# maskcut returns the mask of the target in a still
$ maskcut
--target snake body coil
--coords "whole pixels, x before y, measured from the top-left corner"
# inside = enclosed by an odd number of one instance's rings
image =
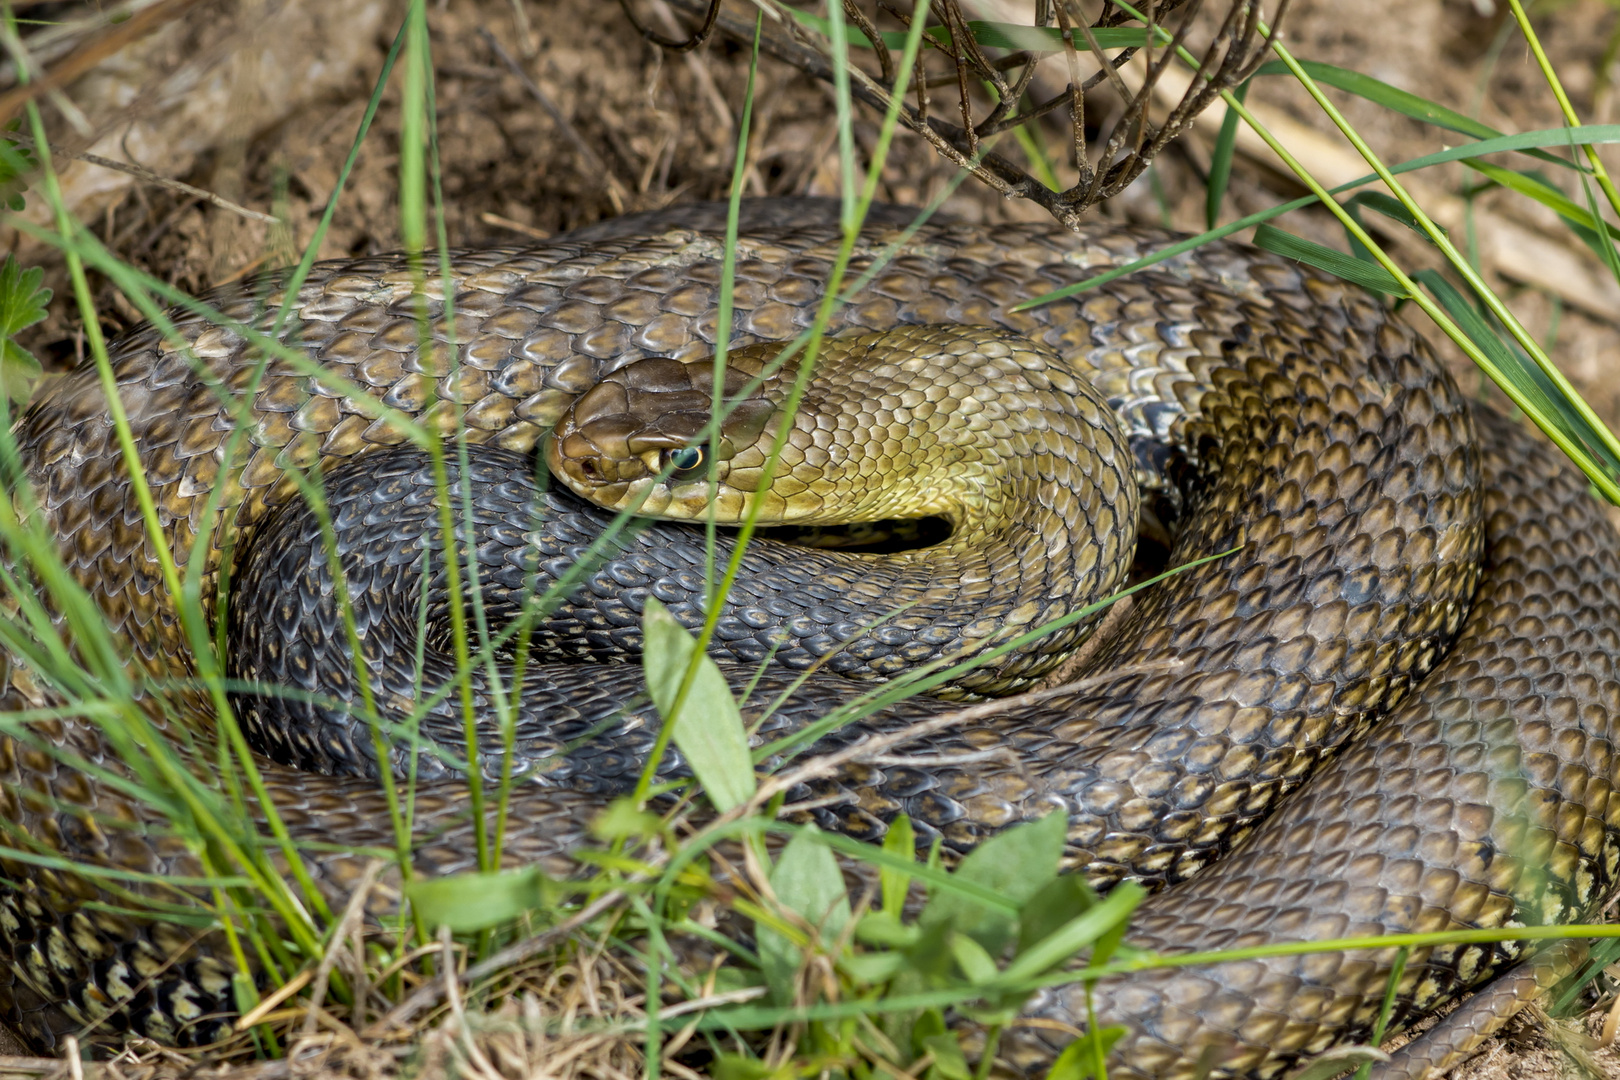
[[[1137,946],[1173,952],[1447,928],[1569,921],[1592,914],[1620,881],[1620,814],[1613,743],[1620,718],[1620,571],[1614,535],[1578,473],[1533,436],[1465,403],[1420,340],[1365,294],[1267,255],[1219,243],[1029,313],[1010,306],[1161,246],[1164,233],[1102,225],[1077,237],[1048,227],[927,225],[906,237],[894,217],[868,226],[854,268],[882,265],[832,323],[837,336],[941,324],[995,326],[1090,378],[1123,419],[1126,458],[1160,510],[1178,521],[1172,562],[1237,549],[1148,590],[1094,656],[1085,689],[935,737],[929,760],[856,764],[816,789],[822,825],[873,837],[900,811],[957,851],[1012,822],[1060,809],[1070,817],[1068,862],[1104,886],[1127,876],[1170,887],[1146,903],[1131,932]],[[188,315],[175,322],[200,367],[149,327],[113,347],[113,373],[168,544],[188,552],[217,492],[231,526],[208,532],[197,576],[209,596],[228,550],[244,549],[243,580],[317,571],[320,522],[279,508],[299,502],[288,467],[321,465],[351,571],[420,588],[423,551],[435,573],[433,468],[360,393],[406,415],[451,428],[459,409],[472,447],[450,481],[477,480],[477,544],[491,618],[574,559],[612,515],[532,487],[526,458],[578,395],[636,359],[710,353],[722,246],[715,210],[689,207],[607,223],[534,248],[454,254],[455,334],[434,299],[424,346],[409,268],[385,258],[321,264],[292,304],[295,339],[314,365],[275,360],[260,381],[245,337]],[[217,938],[127,912],[132,897],[174,903],[160,879],[201,876],[208,867],[143,798],[113,736],[67,707],[0,740],[0,809],[13,835],[0,911],[12,1020],[43,1043],[116,1010],[114,1024],[182,1043],[211,1038],[232,1012],[227,954]],[[1381,948],[1159,971],[1100,984],[1097,1020],[1129,1029],[1111,1053],[1110,1076],[1277,1075],[1304,1054],[1370,1034],[1395,952]],[[198,672],[116,443],[112,413],[93,370],[59,379],[17,425],[20,456],[47,534],[135,669],[171,683]],[[657,727],[648,708],[614,714],[640,683],[636,668],[546,664],[522,694],[517,750],[526,781],[515,794],[504,858],[567,875],[593,810],[637,773]],[[941,637],[916,611],[866,633],[861,554],[835,551],[771,564],[767,545],[721,613],[718,654],[745,667],[769,651],[800,669],[829,654],[868,678],[973,637],[969,618]],[[394,848],[375,745],[352,709],[308,709],[315,726],[280,735],[263,697],[234,698],[259,746],[264,785],[316,885],[337,903],[361,872],[355,847]],[[617,540],[537,641],[577,655],[619,660],[638,643],[639,607],[654,595],[690,622],[701,617],[702,531],[679,526]],[[760,202],[744,213],[736,287],[738,344],[789,339],[813,317],[839,238],[816,203]],[[427,875],[470,869],[476,849],[458,762],[434,757],[416,798],[412,863]],[[1502,944],[1412,951],[1392,1019],[1398,1029],[1524,958]],[[1035,1070],[1085,1021],[1081,989],[1041,992],[1026,1013],[1054,1024],[1018,1029],[1002,1045],[1010,1063]],[[232,610],[243,652],[280,663],[260,627],[305,622],[347,655],[316,578],[283,609]],[[165,691],[168,733],[182,760],[212,761],[215,705],[185,688]],[[89,701],[94,688],[47,683],[19,646],[8,670],[7,707],[49,708]],[[897,729],[947,707],[922,699],[827,737],[830,746]],[[280,295],[272,278],[261,291],[212,298],[228,318],[268,327]],[[843,694],[814,679],[760,737],[790,731]],[[273,679],[353,702],[357,687],[294,675],[320,669],[301,646]],[[1038,650],[964,690],[1022,686],[1053,661]],[[1004,613],[1049,619],[1039,566]],[[29,850],[128,872],[118,883],[56,869]],[[409,707],[416,684],[382,679],[377,701]],[[61,618],[90,665],[102,654],[70,613]]]

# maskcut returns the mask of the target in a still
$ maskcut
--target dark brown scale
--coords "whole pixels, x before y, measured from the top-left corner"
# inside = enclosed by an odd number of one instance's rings
[[[1071,697],[955,729],[927,744],[928,766],[858,764],[817,792],[845,799],[818,812],[823,824],[873,836],[901,809],[958,852],[1005,824],[1060,808],[1070,815],[1069,860],[1104,885],[1128,874],[1169,887],[1143,911],[1137,944],[1169,951],[1407,929],[1583,918],[1613,894],[1619,856],[1612,729],[1620,709],[1620,576],[1614,535],[1568,462],[1494,418],[1478,444],[1469,410],[1422,342],[1370,297],[1262,253],[1216,244],[1069,300],[1020,314],[1007,306],[1163,245],[1165,233],[1105,225],[1075,236],[1045,226],[924,226],[833,328],[987,321],[1030,336],[1086,371],[1123,419],[1141,480],[1180,521],[1172,562],[1236,548],[1236,554],[1179,575],[1140,600],[1094,663],[1106,676]],[[319,266],[293,308],[317,372],[274,364],[250,409],[254,428],[228,469],[217,456],[236,420],[153,329],[141,329],[114,346],[114,366],[171,545],[188,549],[208,490],[224,481],[242,546],[295,491],[283,468],[321,458],[323,474],[413,475],[400,429],[357,406],[355,386],[406,407],[454,397],[468,407],[468,441],[527,455],[571,401],[605,373],[647,356],[703,356],[712,349],[721,218],[713,208],[689,207],[597,226],[536,248],[456,253],[458,368],[445,351],[420,355],[409,272],[386,257]],[[209,1039],[230,1015],[219,942],[93,907],[95,884],[9,858],[0,921],[14,1020],[44,1045],[139,991],[110,1024],[181,1042]],[[1202,1058],[1231,1074],[1277,1075],[1308,1051],[1365,1035],[1392,958],[1379,952],[1175,972],[1103,986],[1101,1016],[1130,1030],[1112,1053],[1111,1075],[1190,1077]],[[56,382],[18,425],[23,460],[64,558],[145,671],[171,677],[192,671],[122,471],[93,373]],[[24,743],[0,741],[0,809],[20,837],[80,859],[175,876],[202,870],[154,811]],[[792,336],[810,322],[838,240],[823,205],[765,201],[744,214],[736,343]],[[583,748],[548,758],[547,733],[535,734],[537,782],[517,792],[506,858],[566,875],[601,796],[590,785],[634,769],[649,718],[631,712],[591,764]],[[296,839],[391,849],[386,809],[371,780],[299,772],[265,761],[266,785]],[[416,812],[415,868],[430,875],[469,869],[474,855],[464,786],[449,777],[423,784]],[[1519,954],[1501,946],[1415,956],[1396,1018],[1402,1025],[1487,978]],[[226,386],[246,387],[252,361],[240,336],[182,315],[178,327]],[[612,597],[572,615],[589,647],[619,654],[636,643],[637,608]],[[56,720],[37,734],[109,769],[119,766],[97,726]],[[305,858],[320,887],[338,902],[359,875],[360,859],[317,851]],[[1078,989],[1060,988],[1033,1003],[1032,1013],[1075,1025],[1085,1014]],[[13,658],[8,705],[50,705],[54,693]],[[834,737],[834,746],[943,707],[920,701]],[[1049,1062],[1056,1045],[1020,1034],[1007,1053],[1032,1072]],[[857,249],[859,266],[883,254],[900,214],[883,214]],[[199,695],[174,704],[211,756],[211,716]],[[214,299],[244,320],[277,301],[273,278],[254,295]],[[687,572],[626,548],[650,583]],[[744,597],[738,626],[786,615]],[[283,744],[281,757],[318,759],[332,743]],[[363,751],[324,762],[331,771],[367,772]],[[577,675],[600,698],[619,675]],[[181,962],[142,984],[170,956]]]

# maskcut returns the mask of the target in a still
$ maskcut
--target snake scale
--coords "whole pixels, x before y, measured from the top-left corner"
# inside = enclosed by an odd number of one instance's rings
[[[1176,532],[1171,562],[1238,549],[1149,588],[1117,622],[1078,689],[931,737],[924,756],[859,761],[807,792],[820,825],[874,838],[899,811],[956,852],[1010,823],[1060,809],[1069,815],[1067,863],[1103,887],[1128,876],[1159,887],[1132,923],[1132,944],[1169,953],[1355,935],[1570,921],[1594,915],[1620,881],[1620,815],[1613,744],[1620,715],[1620,566],[1615,535],[1579,473],[1533,433],[1465,400],[1420,339],[1361,291],[1259,251],[1217,242],[1066,300],[1018,314],[1012,305],[1163,246],[1169,233],[1100,223],[1076,235],[1049,226],[930,223],[903,235],[904,214],[878,210],[855,247],[854,271],[882,264],[831,323],[837,339],[906,327],[979,326],[1040,353],[1025,382],[1054,381],[1046,362],[1085,372],[1122,419],[1123,463]],[[240,333],[176,312],[186,351],[147,326],[113,344],[112,369],[167,540],[186,552],[217,489],[243,580],[266,575],[311,529],[294,521],[260,557],[252,545],[299,501],[287,467],[319,465],[335,504],[334,527],[376,525],[358,556],[377,582],[433,546],[416,523],[433,515],[431,465],[356,395],[451,428],[460,410],[470,448],[449,479],[476,481],[485,602],[497,621],[532,576],[560,573],[613,514],[532,482],[532,454],[578,396],[620,368],[662,385],[673,370],[631,361],[707,356],[714,337],[724,219],[714,207],[682,207],[605,223],[534,246],[453,253],[456,354],[435,281],[428,283],[432,345],[424,348],[409,269],[388,256],[318,264],[293,304],[288,337],[343,387],[280,359],[256,383],[253,351]],[[94,1021],[181,1044],[214,1038],[232,1018],[229,957],[218,934],[128,911],[132,900],[186,901],[160,879],[201,875],[206,866],[131,789],[113,738],[71,708],[95,689],[50,681],[14,649],[4,706],[55,710],[9,726],[0,747],[0,810],[9,832],[0,920],[11,1023],[44,1047]],[[212,759],[214,707],[182,682],[196,671],[141,518],[97,374],[88,368],[52,382],[14,429],[43,534],[90,596],[131,670],[153,677],[152,714],[184,760]],[[1128,1029],[1110,1053],[1110,1077],[1278,1076],[1306,1054],[1370,1034],[1395,953],[1386,948],[1162,970],[1100,984],[1097,1021]],[[633,778],[653,741],[657,716],[637,705],[604,722],[640,684],[637,666],[536,662],[519,721],[519,769],[504,859],[569,875],[595,809]],[[720,622],[715,652],[739,683],[766,652],[787,669],[761,679],[764,698],[823,657],[869,679],[956,645],[902,615],[867,634],[844,551],[765,560],[761,544]],[[315,733],[277,734],[258,695],[233,698],[257,743],[265,788],[318,887],[338,906],[363,871],[353,848],[393,849],[376,752],[348,709],[308,709]],[[577,659],[622,660],[639,642],[639,608],[653,595],[690,623],[701,608],[701,527],[673,525],[620,538],[536,641]],[[784,341],[810,322],[839,244],[832,213],[814,200],[745,203],[737,264],[735,344]],[[1513,943],[1413,951],[1397,996],[1392,1031],[1501,976],[1384,1076],[1446,1064],[1548,969]],[[457,761],[425,756],[411,858],[428,875],[473,868],[473,828]],[[1079,987],[1039,992],[1001,1046],[1008,1066],[1036,1073],[1086,1020]],[[210,296],[229,319],[270,327],[280,278]],[[229,616],[241,638],[320,609],[319,587],[296,602],[264,601]],[[952,707],[921,698],[824,739],[841,747]],[[817,677],[757,737],[770,738],[847,695]],[[1055,662],[1038,647],[994,676],[1016,688]],[[51,865],[51,854],[149,877],[120,882]],[[217,586],[224,556],[217,542],[197,569],[204,597]],[[229,469],[223,451],[239,422],[249,426]],[[1012,623],[1057,609],[1005,608]],[[352,701],[353,686],[307,684]]]

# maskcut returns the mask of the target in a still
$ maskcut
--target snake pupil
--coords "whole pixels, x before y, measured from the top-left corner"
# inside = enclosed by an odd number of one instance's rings
[[[672,478],[683,478],[699,469],[703,464],[705,457],[702,447],[691,446],[664,452],[664,465],[672,470]]]

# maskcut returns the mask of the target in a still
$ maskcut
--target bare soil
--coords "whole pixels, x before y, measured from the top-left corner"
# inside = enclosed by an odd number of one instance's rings
[[[60,143],[131,162],[283,219],[276,227],[183,192],[121,178],[82,163],[69,173],[77,209],[98,239],[120,257],[167,282],[194,291],[287,261],[308,242],[341,168],[399,18],[399,0],[318,4],[309,0],[229,0],[185,8],[175,21],[105,59],[65,93],[90,124],[79,131],[48,101],[47,120]],[[691,55],[668,54],[639,39],[608,0],[443,0],[431,12],[446,234],[458,246],[541,237],[620,213],[724,195],[747,72],[747,52],[720,37]],[[1510,131],[1557,126],[1559,111],[1500,0],[1296,0],[1286,30],[1295,54],[1356,69]],[[832,95],[796,70],[762,61],[747,172],[748,194],[833,194],[837,186]],[[1521,285],[1509,273],[1495,282],[1611,425],[1620,420],[1620,310],[1593,311]],[[1539,5],[1536,23],[1583,121],[1602,124],[1620,117],[1619,67],[1599,68],[1606,44],[1620,28],[1615,0],[1561,0]],[[399,247],[397,79],[388,90],[320,254],[353,255]],[[1620,1055],[1592,1048],[1582,1031],[1598,1020],[1518,1024],[1455,1075],[1473,1080],[1539,1080],[1578,1075],[1620,1077]],[[1208,144],[1193,137],[1162,155],[1152,172],[1099,211],[1100,216],[1202,229]],[[26,260],[44,266],[57,293],[47,321],[27,332],[23,342],[58,370],[82,352],[82,331],[59,256],[11,231],[0,236]],[[1387,162],[1412,158],[1460,140],[1337,91],[1329,95]],[[916,139],[902,135],[883,169],[879,197],[904,204],[927,200],[946,185],[952,170]],[[1240,157],[1223,217],[1271,206],[1301,190],[1272,167]],[[946,203],[946,212],[968,220],[1039,219],[1038,207],[1001,199],[969,182]],[[1290,79],[1263,79],[1250,98],[1327,135],[1334,129]],[[1500,193],[1484,193],[1477,207],[1551,235],[1557,222]],[[133,307],[106,282],[93,276],[99,319],[115,335],[137,319]],[[1308,210],[1281,221],[1285,227],[1342,248],[1344,236],[1327,213]],[[1446,342],[1443,350],[1463,378],[1487,397],[1498,396]],[[1438,190],[1460,192],[1470,175],[1457,166],[1426,178]],[[68,18],[96,4],[48,3],[34,9],[43,16]],[[658,0],[639,0],[641,20],[668,34]],[[1393,238],[1414,261],[1433,260],[1421,241]],[[534,90],[513,74],[492,40],[533,80]],[[876,120],[860,121],[861,145],[871,147]],[[1620,152],[1604,150],[1609,169],[1620,173]],[[1062,146],[1066,129],[1048,130],[1048,145]]]

